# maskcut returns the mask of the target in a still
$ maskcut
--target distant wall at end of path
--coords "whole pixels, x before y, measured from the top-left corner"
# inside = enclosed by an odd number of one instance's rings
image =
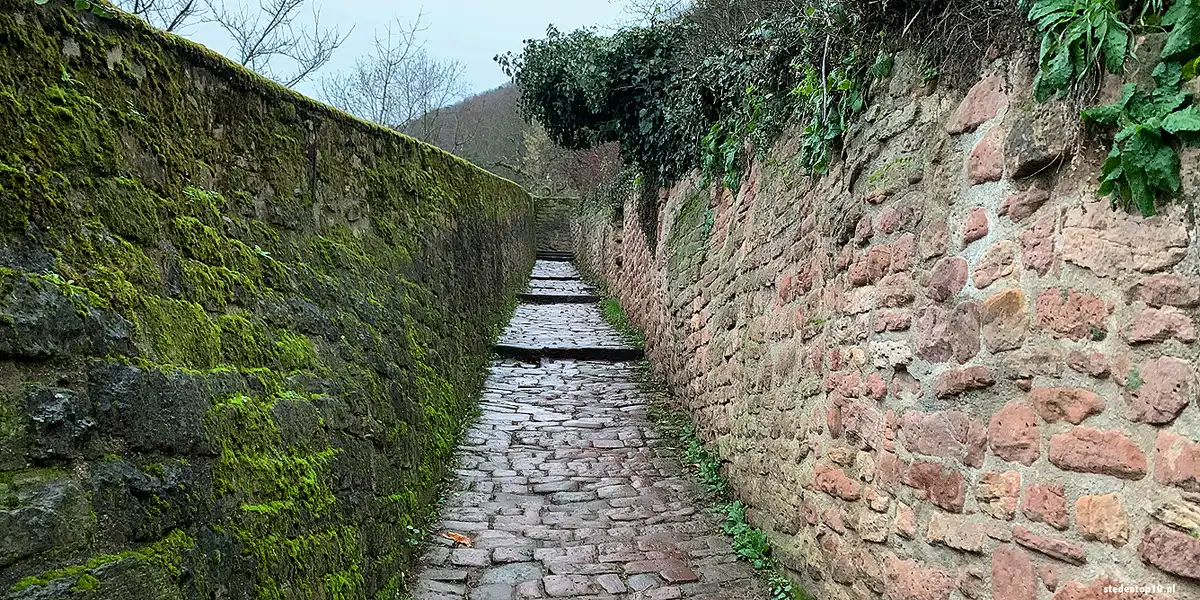
[[[542,252],[570,252],[573,248],[573,242],[571,224],[577,212],[579,204],[579,198],[557,197],[535,197],[535,209],[537,228],[537,251]]]
[[[736,193],[683,183],[663,192],[648,212],[629,199],[622,211],[587,202],[576,225],[578,266],[618,296],[632,322],[646,330],[646,352],[693,414],[701,434],[718,448],[736,492],[771,537],[774,555],[819,598],[1022,599],[1103,598],[1112,583],[1176,586],[1176,592],[1153,598],[1200,598],[1200,305],[1200,241],[1194,212],[1200,199],[1200,148],[1182,149],[1182,191],[1149,219],[1112,206],[1095,192],[1107,144],[1081,130],[1077,105],[1033,102],[1029,56],[997,60],[968,93],[932,87],[912,56],[901,55],[891,78],[880,84],[828,175],[811,179],[797,166],[802,133],[787,137],[748,166]],[[1097,103],[1119,97],[1122,81],[1109,78]]]
[[[274,85],[181,38],[154,32],[129,17],[102,18],[60,1],[0,0],[0,597],[57,598],[90,591],[103,598],[395,598],[458,435],[482,384],[495,328],[525,283],[534,259],[534,203],[522,188],[430,146],[349,117]]]

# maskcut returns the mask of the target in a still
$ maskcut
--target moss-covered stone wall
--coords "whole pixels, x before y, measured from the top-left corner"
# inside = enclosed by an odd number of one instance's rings
[[[578,211],[580,202],[579,198],[561,197],[535,197],[535,205],[537,250],[543,252],[572,252],[574,245],[572,234],[571,223]]]
[[[0,596],[11,598],[397,598],[450,456],[482,380],[492,336],[528,273],[534,254],[533,202],[522,188],[424,144],[348,117],[255,76],[193,44],[149,29],[129,17],[100,17],[59,1],[0,0]]]

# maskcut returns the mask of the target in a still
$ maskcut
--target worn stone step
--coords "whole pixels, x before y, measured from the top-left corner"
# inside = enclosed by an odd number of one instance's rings
[[[595,303],[600,301],[599,295],[585,294],[545,294],[523,293],[518,295],[521,302],[533,304],[556,304],[560,303],[569,304],[580,304]]]
[[[641,348],[629,347],[532,347],[507,344],[497,344],[493,346],[494,352],[503,357],[533,362],[542,359],[567,359],[585,361],[598,361],[617,362],[639,360],[644,358],[644,352]]]
[[[575,259],[573,253],[559,252],[537,252],[536,257],[539,260],[543,260],[557,262],[571,262]]]

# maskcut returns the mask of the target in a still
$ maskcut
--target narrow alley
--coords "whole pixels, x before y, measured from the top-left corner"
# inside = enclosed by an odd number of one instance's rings
[[[538,260],[529,288],[501,340],[481,402],[482,415],[468,432],[458,454],[458,478],[417,576],[416,600],[505,600],[519,598],[753,599],[766,597],[765,587],[746,563],[738,562],[727,538],[719,531],[719,516],[704,510],[702,489],[681,469],[677,453],[654,433],[647,414],[648,399],[635,384],[633,362],[642,355],[602,318],[593,292],[569,262]],[[471,539],[471,546],[453,543],[444,533],[460,534]]]

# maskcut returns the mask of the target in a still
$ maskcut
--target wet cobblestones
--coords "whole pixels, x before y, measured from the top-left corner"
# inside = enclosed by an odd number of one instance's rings
[[[747,564],[738,561],[726,537],[718,529],[720,517],[702,508],[703,491],[680,467],[677,455],[658,438],[647,417],[647,399],[634,383],[632,363],[543,359],[536,364],[501,358],[493,364],[481,402],[482,413],[459,448],[457,479],[412,590],[417,600],[498,600],[550,598],[671,600],[675,598],[753,600],[766,597],[765,588]],[[619,335],[603,320],[595,304],[521,305],[502,341],[542,345],[624,344]],[[472,546],[456,544],[440,535],[449,532],[469,536]]]

